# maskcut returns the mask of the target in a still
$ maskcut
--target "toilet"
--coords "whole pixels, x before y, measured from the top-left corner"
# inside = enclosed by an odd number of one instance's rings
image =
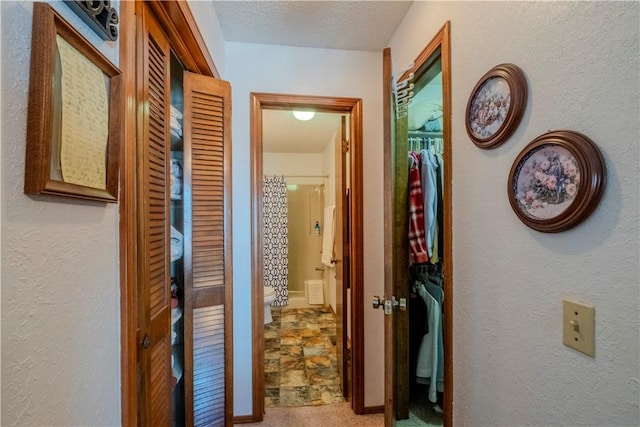
[[[274,288],[265,285],[264,290],[264,324],[269,324],[272,322],[271,307],[270,309],[271,304],[275,301],[276,297],[276,292]]]

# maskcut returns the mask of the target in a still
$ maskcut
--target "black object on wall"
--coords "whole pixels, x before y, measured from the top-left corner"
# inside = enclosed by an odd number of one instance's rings
[[[118,28],[119,18],[117,10],[111,6],[110,0],[69,0],[63,2],[72,10],[92,29],[104,40],[116,41],[118,37]]]

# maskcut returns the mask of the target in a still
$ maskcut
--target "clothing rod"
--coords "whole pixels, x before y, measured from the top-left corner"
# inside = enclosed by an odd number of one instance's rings
[[[443,132],[437,132],[417,131],[409,131],[408,134],[409,137],[429,137],[442,138],[443,136]]]
[[[279,175],[263,175],[266,177],[275,177],[282,176],[286,178],[329,178],[329,175],[283,175],[277,174]]]

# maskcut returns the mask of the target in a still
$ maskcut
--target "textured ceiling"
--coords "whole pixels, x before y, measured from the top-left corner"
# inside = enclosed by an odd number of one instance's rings
[[[226,41],[283,45],[305,47],[371,51],[380,51],[385,48],[411,5],[412,1],[212,1]]]
[[[411,5],[412,1],[212,1],[226,41],[351,50],[380,51],[385,48]],[[311,121],[302,122],[293,118],[291,111],[265,110],[263,118],[263,148],[265,152],[287,153],[322,153],[327,144],[340,124],[340,114],[317,113]]]

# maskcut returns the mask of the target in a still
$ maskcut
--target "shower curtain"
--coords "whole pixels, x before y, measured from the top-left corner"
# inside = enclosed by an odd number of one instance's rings
[[[276,296],[273,306],[284,306],[288,304],[288,241],[287,196],[286,180],[283,176],[277,177],[269,177],[265,176],[263,182],[263,235],[264,239],[263,250],[264,274],[264,285],[275,288]]]

